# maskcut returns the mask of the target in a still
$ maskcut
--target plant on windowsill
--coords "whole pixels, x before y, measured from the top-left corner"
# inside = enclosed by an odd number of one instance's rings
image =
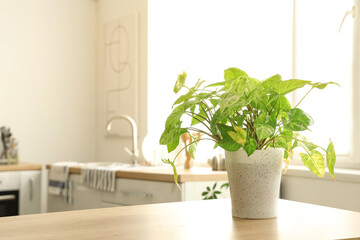
[[[336,160],[334,146],[331,141],[326,149],[319,146],[307,140],[300,132],[308,130],[313,123],[312,117],[298,107],[304,98],[314,89],[322,89],[335,82],[322,83],[296,79],[292,79],[283,81],[280,75],[275,75],[262,81],[257,80],[238,68],[230,68],[224,71],[224,81],[201,87],[204,82],[199,79],[192,88],[185,85],[187,73],[180,74],[175,84],[174,92],[178,93],[183,87],[189,91],[177,99],[174,104],[175,108],[166,120],[165,129],[160,138],[160,144],[167,145],[168,152],[174,151],[179,144],[179,138],[183,133],[187,133],[194,139],[191,143],[182,148],[173,160],[163,158],[163,162],[172,166],[174,173],[174,180],[177,185],[177,174],[175,163],[177,155],[183,150],[187,148],[193,158],[199,141],[193,133],[198,132],[202,134],[201,140],[209,140],[225,150],[227,168],[234,216],[246,218],[267,218],[276,216],[276,205],[281,176],[282,160],[286,163],[286,169],[295,147],[299,147],[304,150],[299,154],[305,166],[320,177],[324,177],[325,169],[324,157],[320,150],[326,155],[327,169],[334,180],[334,167]],[[293,108],[285,95],[309,85],[309,90]],[[181,118],[186,115],[191,118],[191,126],[182,126]],[[253,206],[235,206],[242,202],[254,202]],[[241,192],[245,189],[251,192]],[[264,200],[267,204],[263,204]]]

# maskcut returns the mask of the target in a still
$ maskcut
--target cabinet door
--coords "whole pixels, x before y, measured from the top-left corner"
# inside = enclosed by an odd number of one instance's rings
[[[184,185],[184,190],[183,188],[184,194],[184,199],[182,200],[187,201],[201,200],[204,198],[201,193],[207,190],[205,189],[209,186],[212,190],[212,188],[215,183],[214,181],[210,181],[208,182],[186,182]],[[217,196],[219,197],[217,198],[228,198],[230,197],[230,193],[229,189],[222,188],[224,189],[221,189],[222,194]],[[217,184],[216,190],[218,190],[222,184],[227,183],[224,181],[218,181]]]
[[[116,192],[102,192],[102,200],[104,203],[120,205],[131,205],[150,204],[155,203],[174,202],[181,201],[182,197],[182,193],[174,183],[170,182],[164,182],[143,180],[127,179],[116,179]]]
[[[76,210],[89,209],[106,207],[101,204],[101,196],[102,192],[85,186],[81,183],[81,179],[80,175],[76,175],[72,174],[70,178],[72,182],[71,193],[71,198],[72,210]]]
[[[21,171],[20,174],[19,207],[19,213],[20,215],[27,214],[31,214],[40,213],[40,199],[41,177],[41,171]]]

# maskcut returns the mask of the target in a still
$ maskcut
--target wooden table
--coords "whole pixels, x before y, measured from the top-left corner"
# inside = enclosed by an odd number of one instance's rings
[[[0,218],[0,239],[74,239],[78,240],[85,239],[123,239],[130,239],[149,240],[204,239],[280,239],[293,240],[299,239],[303,240],[314,239],[318,240],[325,239],[339,239],[360,237],[360,213],[301,203],[283,200],[279,200],[279,218],[263,220],[245,220],[231,217],[231,207],[229,198],[222,200],[215,200],[159,204],[99,209],[30,215]]]

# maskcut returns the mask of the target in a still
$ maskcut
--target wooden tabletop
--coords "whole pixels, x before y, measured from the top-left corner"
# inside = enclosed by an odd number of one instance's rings
[[[19,164],[14,164],[0,165],[0,171],[19,171],[36,170],[40,170],[42,169],[42,165],[41,164],[23,163],[17,163]]]
[[[108,240],[115,239],[137,239],[156,240],[169,239],[173,240],[182,239],[217,239],[221,240],[228,239],[284,239],[288,240],[331,239],[360,238],[360,213],[284,200],[279,200],[279,211],[278,218],[263,220],[245,220],[231,217],[231,206],[229,198],[220,200],[214,200],[158,204],[108,208],[87,210],[7,217],[0,218],[1,239],[25,239],[29,240],[36,239],[74,239],[78,240],[87,239],[104,239]]]
[[[134,168],[130,168],[116,171],[116,178],[126,178],[133,179],[148,180],[168,182],[174,182],[174,178],[173,171],[171,167],[145,167]],[[185,182],[208,181],[228,181],[227,172],[225,171],[214,171],[208,167],[194,167],[190,169],[184,169],[178,166],[178,182],[181,183]],[[81,166],[77,166],[73,167],[70,167],[69,172],[72,174],[81,174]],[[52,165],[47,165],[47,168],[50,169]]]

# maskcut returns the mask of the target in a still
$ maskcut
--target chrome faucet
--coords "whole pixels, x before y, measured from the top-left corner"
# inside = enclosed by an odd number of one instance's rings
[[[110,132],[112,124],[115,120],[121,119],[125,119],[126,120],[131,124],[132,130],[132,139],[133,151],[129,150],[128,148],[124,147],[124,149],[132,158],[133,163],[136,165],[138,164],[139,157],[139,153],[137,139],[137,129],[136,122],[130,116],[124,115],[119,115],[112,118],[107,122],[106,129],[107,132]]]

